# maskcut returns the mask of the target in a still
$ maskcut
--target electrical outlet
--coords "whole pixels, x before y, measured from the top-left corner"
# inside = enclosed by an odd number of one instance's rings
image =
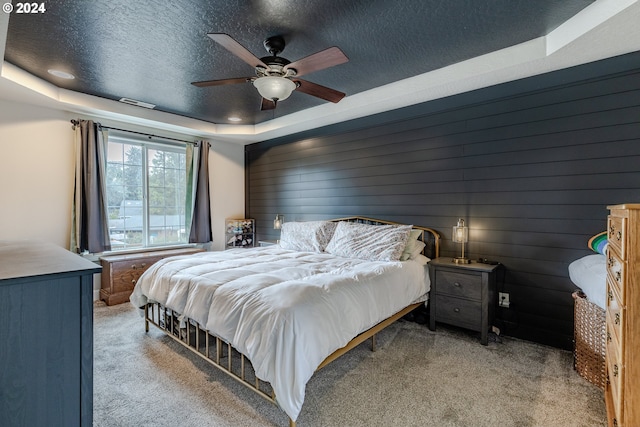
[[[509,294],[507,293],[499,292],[499,307],[508,308],[509,308],[510,304]]]

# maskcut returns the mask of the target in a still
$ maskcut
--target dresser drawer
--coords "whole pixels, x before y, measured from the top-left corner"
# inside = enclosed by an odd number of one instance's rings
[[[626,283],[626,263],[622,261],[614,250],[609,250],[607,257],[607,280],[611,283],[611,287],[617,289],[620,304],[624,304],[625,298],[625,288],[624,284]]]
[[[611,214],[608,218],[608,239],[609,245],[615,248],[619,253],[623,259],[626,259],[626,248],[627,226],[627,220],[626,218],[611,216]]]
[[[614,409],[615,418],[618,426],[624,425],[623,412],[623,408],[624,390],[623,386],[624,382],[624,366],[621,361],[620,354],[617,350],[615,340],[607,343],[606,353],[607,371],[607,376],[609,383],[607,386],[611,393]]]
[[[124,261],[114,262],[110,264],[110,277],[112,289],[114,293],[132,290],[140,276],[146,269],[148,265],[150,265],[148,260],[142,261],[131,261]]]
[[[436,316],[438,320],[448,324],[458,326],[477,331],[481,330],[482,303],[438,294],[436,297]]]
[[[622,343],[620,335],[615,329],[613,325],[610,321],[609,316],[607,316],[606,323],[606,347],[605,349],[606,353],[606,357],[608,357],[609,353],[615,352],[618,356],[624,353],[623,352]]]
[[[442,270],[438,270],[436,274],[436,284],[437,282],[436,292],[438,295],[443,294],[470,299],[481,300],[481,275],[459,273]]]
[[[615,335],[615,337],[619,342],[623,340],[623,333],[626,319],[625,312],[620,302],[619,296],[616,291],[615,287],[611,287],[611,280],[607,279],[607,300],[606,304],[607,306],[606,315],[607,329]]]

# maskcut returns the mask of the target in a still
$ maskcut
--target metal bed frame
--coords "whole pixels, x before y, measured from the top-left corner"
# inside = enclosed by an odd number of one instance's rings
[[[249,359],[235,349],[232,345],[202,328],[195,322],[189,319],[179,321],[180,315],[158,303],[146,303],[144,310],[145,324],[145,331],[149,332],[149,325],[152,324],[174,340],[218,369],[272,403],[277,405],[276,397],[269,383],[256,377]],[[423,303],[419,302],[410,305],[353,338],[346,346],[337,350],[326,358],[318,367],[316,371],[320,370],[334,360],[370,338],[373,352],[376,345],[375,339],[377,333],[415,309]],[[440,236],[437,232],[429,228],[414,226],[414,228],[423,231],[420,238],[426,245],[423,253],[432,258],[439,255]],[[398,223],[362,217],[350,217],[331,220],[334,221],[346,221],[378,225]],[[297,423],[289,417],[289,427],[295,427]]]

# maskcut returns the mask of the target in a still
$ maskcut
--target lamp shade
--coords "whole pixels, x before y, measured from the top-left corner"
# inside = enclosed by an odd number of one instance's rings
[[[470,260],[465,257],[465,243],[468,242],[468,227],[466,227],[463,219],[459,219],[457,225],[453,227],[452,232],[452,241],[457,243],[461,243],[461,256],[453,259],[453,262],[460,264],[469,264]]]
[[[281,101],[287,99],[296,88],[296,84],[287,78],[274,76],[265,76],[257,78],[253,82],[253,84],[257,89],[259,93],[263,98],[274,101]]]
[[[453,227],[452,236],[452,241],[459,243],[464,243],[468,242],[468,227],[466,227],[463,219],[459,219],[457,225]]]
[[[278,230],[282,228],[282,224],[284,223],[284,215],[278,214],[277,214],[274,220],[274,229],[276,229]]]

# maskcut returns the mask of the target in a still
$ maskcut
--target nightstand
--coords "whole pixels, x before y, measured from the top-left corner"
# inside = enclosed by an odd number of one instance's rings
[[[277,245],[279,241],[275,240],[262,240],[258,242],[260,247],[264,247],[268,246]]]
[[[430,312],[430,319],[429,328],[434,331],[436,322],[444,323],[480,332],[481,336],[481,344],[488,345],[488,332],[493,322],[497,302],[496,297],[496,274],[500,264],[495,265],[473,262],[469,264],[455,264],[450,257],[441,257],[430,261],[429,266],[431,282],[431,289],[429,298]]]

